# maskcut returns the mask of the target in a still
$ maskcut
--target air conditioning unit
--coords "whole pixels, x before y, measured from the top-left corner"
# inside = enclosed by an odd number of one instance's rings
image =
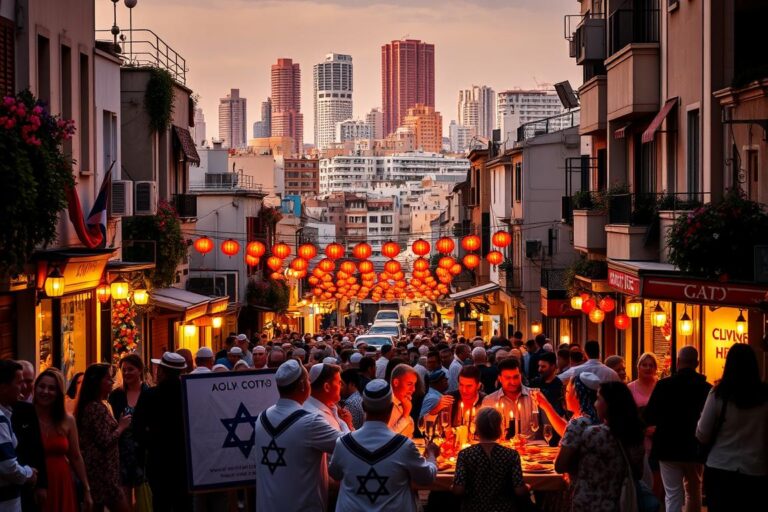
[[[238,272],[217,272],[215,273],[208,273],[202,274],[196,273],[188,278],[186,286],[187,290],[199,294],[211,296],[230,296],[230,302],[238,302]]]
[[[537,258],[541,253],[542,248],[542,244],[541,240],[526,240],[525,249],[526,257],[530,259]]]
[[[135,215],[155,215],[157,211],[157,184],[153,181],[137,181],[135,184],[135,207],[134,211]]]
[[[112,182],[111,191],[110,211],[109,212],[110,217],[127,217],[133,215],[133,182],[128,180],[117,180]]]

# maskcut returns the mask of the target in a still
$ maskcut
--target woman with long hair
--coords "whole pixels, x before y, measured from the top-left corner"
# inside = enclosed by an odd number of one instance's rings
[[[639,357],[637,363],[637,378],[627,385],[634,399],[641,418],[659,379],[659,367],[658,360],[652,352],[646,352]],[[655,457],[651,457],[652,437],[655,431],[655,427],[647,427],[645,433],[644,447],[645,451],[644,474],[643,479],[648,486],[652,487],[655,495],[660,499],[664,499],[664,489],[661,477],[659,461]]]
[[[77,372],[73,377],[68,387],[67,387],[64,400],[66,412],[71,415],[74,415],[77,396],[81,385],[84,372]]]
[[[79,447],[77,426],[75,420],[65,409],[64,377],[58,370],[49,367],[35,379],[33,401],[40,427],[44,451],[48,481],[47,498],[41,509],[44,512],[74,512],[79,510],[72,472],[76,475],[82,484],[84,493],[83,504],[87,511],[93,504],[85,468]]]
[[[124,415],[132,416],[140,396],[148,387],[144,381],[145,367],[141,357],[135,354],[127,354],[119,361],[119,368],[122,379],[122,385],[114,389],[110,394],[108,400],[115,418],[119,421]],[[137,459],[137,446],[132,428],[129,426],[121,435],[118,444],[120,455],[120,481],[124,488],[124,492],[130,504],[133,500],[133,488],[143,483],[144,479],[143,465]]]
[[[129,507],[120,482],[120,462],[118,440],[123,432],[131,425],[131,415],[123,415],[119,422],[115,419],[107,399],[114,386],[113,367],[103,362],[90,365],[84,375],[76,407],[76,417],[81,449],[89,482],[95,510],[102,511],[105,506],[112,512],[127,512]]]
[[[598,419],[594,406],[596,395],[597,384],[595,380],[596,376],[590,372],[583,372],[568,381],[564,395],[565,409],[571,413],[570,419],[559,415],[554,407],[538,389],[531,389],[531,396],[544,413],[555,431],[559,436],[563,436],[569,424],[574,423],[581,419],[585,426],[596,424]]]
[[[705,463],[704,488],[709,512],[752,509],[762,498],[762,493],[768,484],[768,384],[761,380],[757,358],[753,348],[746,344],[734,343],[728,352],[721,381],[715,386],[708,396],[698,423],[696,436],[703,445],[711,447]]]

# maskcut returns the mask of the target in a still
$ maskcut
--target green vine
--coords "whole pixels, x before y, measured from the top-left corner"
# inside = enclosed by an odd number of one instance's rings
[[[150,78],[147,84],[144,101],[146,110],[150,118],[150,129],[154,132],[162,132],[167,128],[171,121],[171,117],[173,113],[173,104],[174,94],[173,87],[174,83],[173,79],[168,71],[157,68],[147,68],[150,73]]]
[[[599,260],[588,260],[586,257],[582,256],[565,269],[563,281],[569,296],[574,296],[580,292],[577,282],[576,275],[590,279],[603,279],[607,278],[607,262]]]
[[[251,277],[248,283],[246,291],[246,300],[249,305],[258,305],[267,307],[278,313],[282,313],[288,309],[290,302],[290,289],[284,282],[271,279],[267,282],[263,281],[257,281]]]
[[[75,185],[72,169],[72,160],[62,152],[62,142],[70,139],[74,131],[74,122],[50,115],[46,108],[26,89],[15,96],[4,97],[0,106],[0,175],[4,181],[0,191],[0,216],[3,220],[0,224],[0,275],[14,275],[23,271],[23,267],[38,246],[46,246],[56,239],[59,214],[67,206],[66,189]]]

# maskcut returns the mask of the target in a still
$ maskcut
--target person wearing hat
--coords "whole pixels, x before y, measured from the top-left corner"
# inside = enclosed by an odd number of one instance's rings
[[[445,409],[450,410],[453,404],[454,400],[452,396],[445,394],[448,390],[448,375],[442,367],[428,374],[427,381],[429,384],[429,388],[423,400],[422,406],[420,411],[419,418],[426,417],[434,417]]]
[[[366,415],[365,422],[360,430],[341,436],[337,441],[329,467],[329,474],[341,483],[336,511],[354,510],[416,512],[416,499],[411,485],[429,486],[434,482],[437,474],[436,458],[439,454],[439,448],[431,444],[425,450],[426,459],[419,452],[413,441],[403,435],[394,433],[388,426],[388,421],[393,413],[393,390],[385,380],[375,379],[368,383],[362,394],[363,408]]]
[[[228,351],[226,357],[220,358],[216,360],[216,364],[221,364],[225,366],[230,370],[234,369],[234,365],[242,358],[243,353],[241,348],[236,346],[232,346]]]
[[[250,350],[250,343],[247,336],[244,334],[238,334],[236,338],[236,346],[242,350],[242,359],[247,363],[249,367],[253,367],[253,356]]]
[[[257,345],[252,352],[253,368],[258,369],[267,369],[267,354],[266,347],[261,345]]]
[[[494,407],[499,409],[506,422],[510,417],[512,412],[516,421],[520,426],[522,435],[532,435],[531,420],[534,416],[533,409],[533,404],[530,394],[531,390],[523,385],[520,362],[514,358],[507,358],[498,364],[499,375],[498,379],[501,388],[497,391],[486,396],[482,403],[482,407]]]
[[[214,364],[214,355],[212,350],[208,347],[201,347],[197,352],[195,358],[195,362],[196,368],[190,374],[206,373],[210,373],[212,368]]]
[[[156,369],[157,385],[142,392],[135,408],[132,422],[133,430],[140,448],[138,458],[146,461],[146,476],[152,491],[153,509],[174,512],[191,510],[192,504],[191,496],[187,491],[187,459],[183,433],[184,427],[182,400],[182,391],[180,375],[188,367],[182,355],[166,351],[160,359],[150,359]]]
[[[256,461],[256,511],[269,511],[278,508],[291,511],[325,512],[328,505],[328,477],[327,464],[323,464],[324,454],[332,452],[341,433],[329,425],[323,417],[305,410],[302,406],[309,397],[311,390],[308,371],[294,359],[290,359],[280,365],[275,374],[275,380],[280,398],[275,405],[271,406],[260,414],[254,429]]]
[[[310,396],[303,404],[304,409],[314,414],[318,414],[326,420],[331,427],[344,433],[351,432],[353,424],[351,414],[343,409],[339,409],[337,405],[341,398],[341,370],[338,365],[325,363],[314,364],[309,371],[309,375],[311,390]]]

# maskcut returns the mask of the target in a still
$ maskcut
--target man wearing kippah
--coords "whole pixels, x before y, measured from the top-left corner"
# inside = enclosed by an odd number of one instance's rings
[[[393,409],[393,390],[385,380],[375,379],[368,383],[363,392],[363,405],[366,415],[366,420],[361,429],[338,438],[329,467],[329,474],[340,482],[340,489],[336,512],[354,510],[416,512],[416,500],[410,484],[425,486],[433,483],[437,474],[436,458],[439,454],[439,448],[432,444],[425,449],[426,459],[420,455],[413,441],[402,435],[394,433],[387,425]]]
[[[256,511],[263,512],[279,509],[290,511],[325,512],[328,506],[328,479],[327,466],[323,464],[324,454],[332,452],[341,432],[331,427],[321,415],[311,413],[303,409],[302,405],[310,395],[310,383],[307,371],[293,358],[279,365],[275,378],[280,397],[277,403],[260,414],[255,426],[256,495]]]

